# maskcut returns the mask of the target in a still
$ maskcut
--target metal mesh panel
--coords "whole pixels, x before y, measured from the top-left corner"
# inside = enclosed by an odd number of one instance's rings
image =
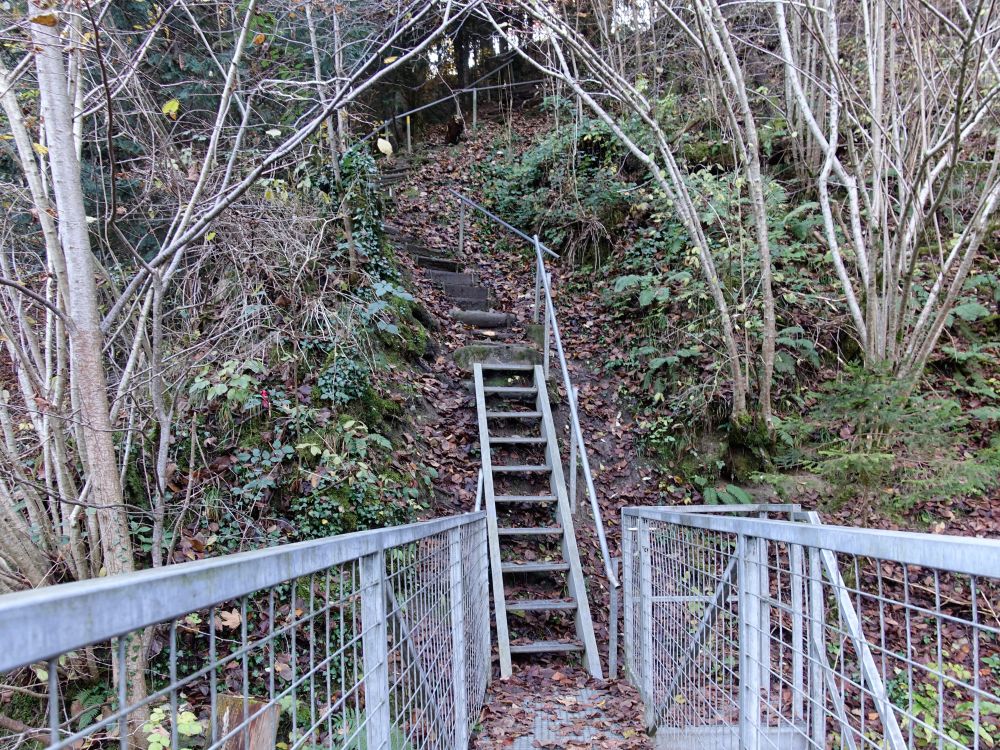
[[[759,750],[804,748],[980,750],[1000,743],[1000,619],[996,606],[1000,585],[1000,544],[978,540],[824,527],[805,514],[795,514],[796,523],[629,509],[623,520],[625,555],[631,566],[625,578],[626,664],[647,705],[647,724],[659,727],[667,747],[681,744]]]
[[[52,750],[65,747],[280,749],[450,748],[466,744],[471,721],[478,717],[490,671],[486,529],[483,513],[332,539],[176,566],[122,578],[62,586],[0,598],[0,714],[9,718],[0,725],[0,747],[11,749],[33,739]],[[242,589],[244,593],[217,599],[212,592]],[[6,646],[23,643],[20,657]],[[184,609],[183,601],[197,601],[205,605]],[[145,671],[131,669],[145,655]]]

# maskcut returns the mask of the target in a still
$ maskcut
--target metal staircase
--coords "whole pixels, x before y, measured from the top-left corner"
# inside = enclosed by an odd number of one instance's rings
[[[479,428],[491,574],[501,675],[505,677],[512,673],[512,654],[579,652],[584,665],[594,677],[601,677],[601,667],[543,368],[539,365],[478,363],[473,366]],[[542,640],[529,637],[511,638],[508,615],[515,612],[572,613],[575,633],[561,640]]]

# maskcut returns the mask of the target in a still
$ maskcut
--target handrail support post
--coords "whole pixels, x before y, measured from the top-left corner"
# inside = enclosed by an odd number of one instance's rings
[[[464,574],[462,554],[462,529],[454,528],[449,532],[451,632],[452,636],[452,679],[454,714],[454,748],[466,748],[469,743],[469,721],[467,701],[466,644],[464,586]]]
[[[533,239],[535,252],[535,295],[534,300],[533,323],[537,326],[539,319],[541,302],[542,280],[542,274],[544,270],[539,249],[540,244],[538,235],[536,234]]]
[[[579,464],[578,452],[579,448],[575,429],[570,429],[570,436],[569,480],[569,491],[571,512],[575,516],[578,509],[578,486]],[[577,397],[579,389],[575,385],[570,396],[573,400],[574,404],[578,409]]]
[[[464,259],[465,233],[465,205],[464,201],[460,201],[459,210],[458,250],[458,257]]]
[[[384,550],[362,556],[360,563],[360,572],[363,658],[367,747],[374,748],[388,747],[389,742],[389,728],[391,723],[388,664],[388,637],[386,603],[385,561]]]
[[[546,308],[544,322],[543,355],[543,371],[547,383],[549,378],[550,364],[551,336],[551,319],[554,314],[554,309],[552,300],[548,293],[548,289],[551,289],[551,274],[546,273],[547,288],[546,293]]]

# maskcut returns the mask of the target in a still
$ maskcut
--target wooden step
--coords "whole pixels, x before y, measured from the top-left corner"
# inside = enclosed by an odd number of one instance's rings
[[[551,471],[551,467],[544,465],[493,465],[492,470],[494,474],[499,473],[514,473],[523,474],[548,473]]]
[[[551,527],[516,527],[498,528],[498,536],[531,536],[562,535],[562,528],[557,526]]]
[[[542,413],[538,411],[532,410],[519,411],[515,410],[498,410],[494,411],[487,411],[485,415],[487,419],[504,420],[536,420],[542,418]]]
[[[485,371],[489,370],[494,371],[502,371],[525,372],[534,370],[535,365],[527,363],[482,363],[481,368]]]
[[[552,502],[556,500],[556,496],[548,494],[546,495],[496,495],[493,502],[500,503],[541,503]]]
[[[565,562],[534,562],[514,563],[504,562],[501,569],[505,573],[536,573],[565,572],[569,570],[569,564]]]
[[[484,388],[484,393],[488,395],[496,395],[510,397],[528,397],[537,395],[537,387],[533,386],[526,387],[522,386],[488,386]]]
[[[513,435],[509,436],[490,436],[490,445],[544,445],[547,441],[546,437],[536,436],[524,436]]]
[[[575,601],[538,599],[536,600],[508,600],[505,608],[509,611],[571,611],[576,609],[577,605]]]
[[[557,653],[578,652],[583,651],[583,646],[575,642],[545,641],[535,641],[535,642],[524,644],[511,644],[510,649],[511,653],[527,654],[550,653]]]

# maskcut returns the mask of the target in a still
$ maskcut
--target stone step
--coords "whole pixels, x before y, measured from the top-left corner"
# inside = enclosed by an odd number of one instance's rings
[[[450,297],[481,300],[485,302],[489,301],[490,292],[488,288],[474,284],[439,282],[438,283]]]
[[[543,356],[540,351],[526,346],[505,343],[479,342],[457,349],[453,355],[455,361],[457,365],[468,372],[472,371],[474,363],[481,363],[484,369],[506,370],[513,372],[519,372],[530,371],[535,363],[541,364]]]
[[[443,285],[475,285],[476,281],[473,273],[461,272],[442,271],[434,269],[427,269],[426,276],[433,282]]]
[[[450,258],[423,254],[414,254],[413,256],[416,263],[419,267],[444,271],[455,272],[459,271],[460,265],[458,261]]]
[[[514,316],[506,313],[494,312],[482,310],[454,310],[450,313],[452,318],[470,326],[483,329],[499,329],[508,327],[515,321]]]
[[[461,310],[466,311],[489,312],[489,300],[478,297],[461,297],[449,296],[449,301],[456,307]]]

